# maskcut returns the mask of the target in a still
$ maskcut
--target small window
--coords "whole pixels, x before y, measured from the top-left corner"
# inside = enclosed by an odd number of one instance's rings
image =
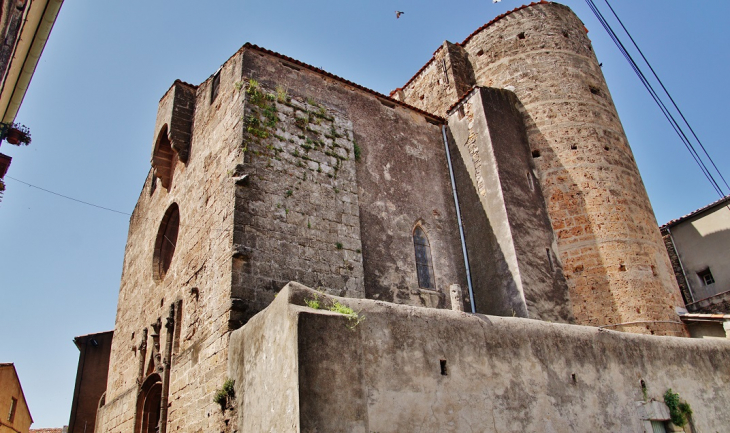
[[[214,74],[211,85],[211,100],[210,98],[211,103],[211,105],[218,95],[220,82],[220,70]]]
[[[8,415],[7,421],[10,423],[13,423],[17,405],[17,399],[13,397],[11,397],[10,408]]]
[[[168,209],[161,223],[158,233],[156,241],[153,259],[153,268],[155,280],[158,282],[162,281],[166,273],[170,266],[175,250],[178,237],[179,225],[179,212],[177,204],[173,203]]]
[[[429,242],[423,229],[419,226],[417,226],[414,231],[413,236],[416,262],[419,287],[429,289],[435,289],[433,270],[432,261]]]
[[[715,283],[715,281],[713,276],[709,268],[697,273],[698,276],[702,282],[703,286],[708,286]]]

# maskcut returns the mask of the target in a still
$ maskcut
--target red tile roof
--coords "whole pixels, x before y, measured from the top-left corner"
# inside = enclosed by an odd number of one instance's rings
[[[669,228],[678,224],[684,221],[700,214],[707,211],[724,204],[730,202],[730,195],[728,195],[716,201],[696,210],[676,219],[671,220],[660,227],[660,229],[664,229]]]

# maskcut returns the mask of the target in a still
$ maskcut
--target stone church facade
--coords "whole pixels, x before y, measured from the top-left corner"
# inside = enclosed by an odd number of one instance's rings
[[[402,320],[426,307],[556,323],[606,327],[640,334],[687,335],[674,309],[683,304],[648,198],[583,23],[564,5],[542,2],[521,7],[490,22],[459,44],[445,42],[428,62],[405,86],[386,96],[280,54],[247,43],[207,80],[196,86],[177,80],[160,101],[153,141],[152,166],[130,221],[106,390],[98,408],[97,432],[209,431],[243,425],[244,407],[233,417],[212,400],[225,378],[245,374],[232,366],[230,340],[238,332],[236,354],[243,345],[277,365],[277,354],[264,351],[274,331],[248,324],[271,304],[290,280],[317,290],[322,299],[370,300]],[[286,373],[273,369],[270,384],[236,382],[237,395],[279,387]],[[285,303],[306,291],[287,290]],[[358,420],[350,431],[368,431]],[[257,411],[275,410],[260,402]]]

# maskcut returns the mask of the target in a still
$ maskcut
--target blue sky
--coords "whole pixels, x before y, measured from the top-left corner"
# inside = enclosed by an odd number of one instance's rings
[[[32,146],[20,148],[4,143],[0,151],[14,158],[6,180],[7,190],[0,206],[0,330],[0,362],[15,362],[35,422],[32,428],[59,427],[68,423],[78,356],[72,337],[113,329],[129,217],[66,200],[20,183],[16,179],[75,198],[131,214],[148,171],[158,100],[176,78],[198,85],[248,41],[308,63],[385,94],[405,83],[430,57],[443,40],[458,42],[499,14],[524,4],[514,0],[490,1],[374,0],[363,2],[338,2],[321,0],[252,2],[247,0],[196,2],[187,0],[121,1],[76,0],[64,4],[16,121],[32,128]],[[612,4],[667,86],[722,171],[730,158],[725,131],[730,90],[725,85],[730,55],[727,20],[730,2],[717,0],[691,2],[684,0],[612,0]],[[660,224],[719,199],[583,0],[565,0],[587,26]],[[595,0],[606,14],[604,0]],[[397,21],[394,10],[406,12]]]

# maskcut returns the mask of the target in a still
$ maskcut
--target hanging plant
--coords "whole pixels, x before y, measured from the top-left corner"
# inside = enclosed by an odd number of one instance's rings
[[[5,135],[5,138],[8,143],[15,145],[29,145],[31,142],[31,136],[29,128],[24,125],[13,123],[9,125],[9,126]]]

